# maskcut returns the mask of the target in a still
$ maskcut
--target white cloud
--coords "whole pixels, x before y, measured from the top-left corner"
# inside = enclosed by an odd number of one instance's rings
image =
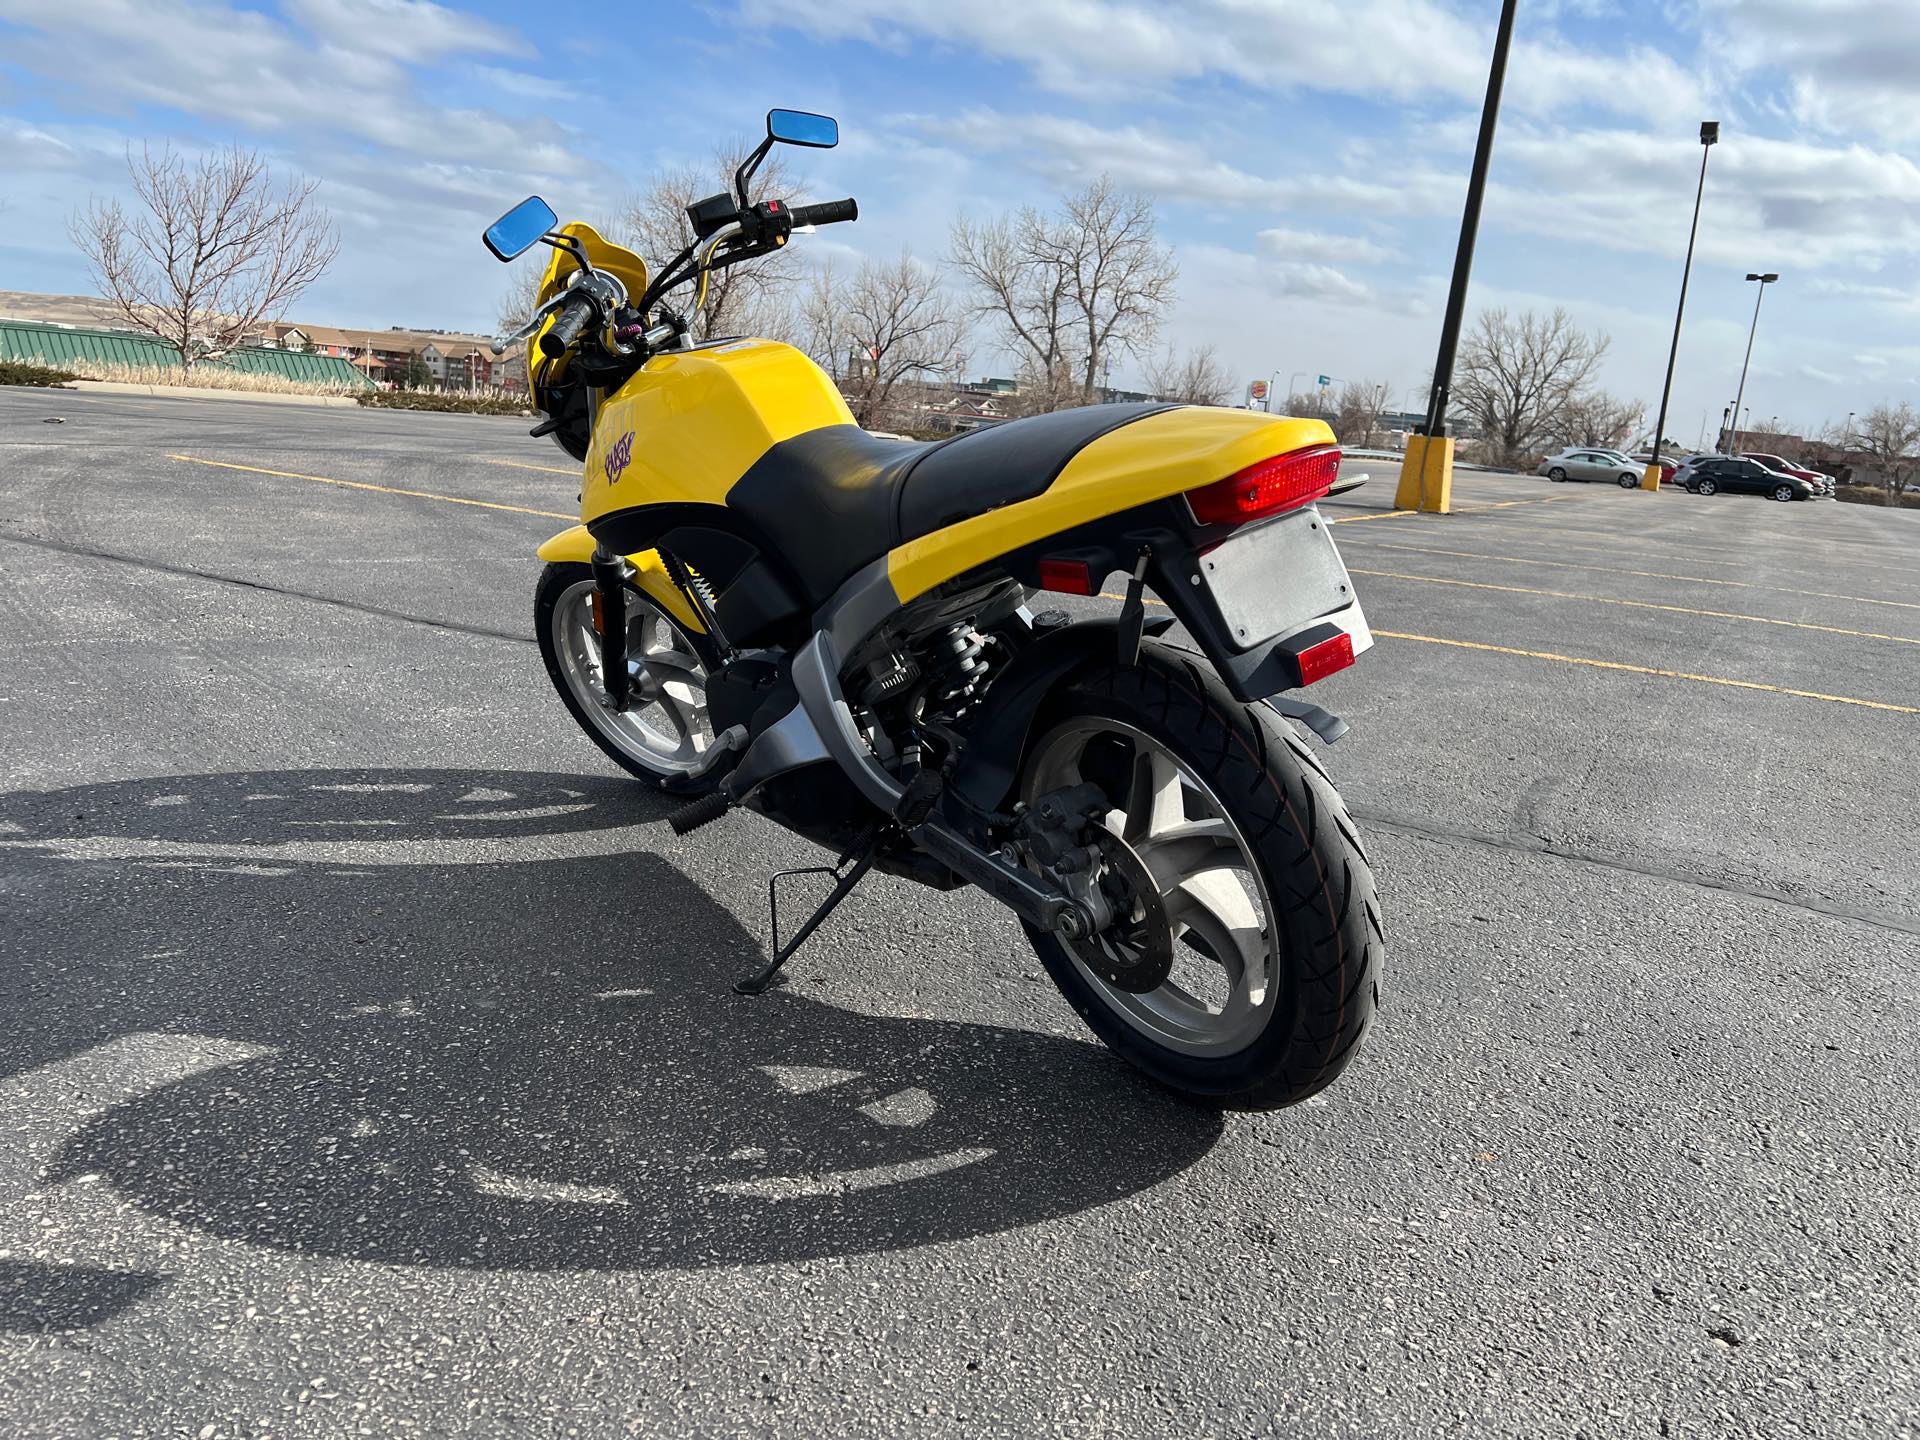
[[[490,166],[568,170],[576,169],[552,124],[478,109],[431,107],[419,100],[404,62],[472,49],[496,51],[510,43],[500,31],[431,6],[356,0],[344,8],[309,0],[319,31],[310,37],[261,12],[236,10],[209,0],[0,0],[0,16],[26,28],[9,58],[43,74],[60,76],[71,97],[84,97],[111,114],[134,102],[159,105],[207,120],[262,134],[336,134],[386,149]],[[355,21],[368,31],[363,44],[353,38]],[[86,63],[70,63],[77,51]]]
[[[1385,215],[1436,214],[1458,209],[1465,179],[1422,168],[1409,168],[1389,181],[1376,181],[1342,173],[1316,170],[1271,177],[1258,175],[1219,159],[1203,145],[1137,126],[1107,127],[1056,114],[1009,115],[983,108],[940,119],[901,117],[975,151],[1002,155],[1055,186],[1076,186],[1106,172],[1124,187],[1146,193],[1167,204],[1187,201],[1205,206],[1313,213],[1318,210],[1369,211]]]
[[[788,27],[825,39],[853,39],[899,50],[923,38],[1026,67],[1042,87],[1074,95],[1134,94],[1144,84],[1164,95],[1190,82],[1224,78],[1267,92],[1322,91],[1401,101],[1432,99],[1477,102],[1486,84],[1494,36],[1489,16],[1469,20],[1435,0],[1360,0],[1303,4],[1287,0],[1186,0],[1178,5],[1119,0],[1023,0],[1023,4],[956,5],[950,0],[739,0],[741,21],[755,27]],[[1506,90],[1516,109],[1547,112],[1578,106],[1632,114],[1673,106],[1691,109],[1698,88],[1686,69],[1647,46],[1609,55],[1586,55],[1552,34],[1536,34],[1515,41]]]
[[[1288,228],[1272,228],[1260,232],[1257,238],[1260,248],[1275,259],[1296,262],[1342,262],[1356,264],[1377,264],[1399,258],[1396,251],[1363,238]]]
[[[514,35],[492,24],[424,0],[285,0],[282,9],[323,42],[360,54],[370,54],[405,63],[420,64],[463,53],[510,53],[526,48]]]
[[[1764,84],[1769,76],[1784,76],[1792,114],[1801,122],[1838,135],[1873,134],[1897,141],[1920,140],[1920,7],[1909,0],[1703,0],[1707,52],[1725,56],[1739,72]]]
[[[1920,255],[1920,165],[1900,153],[1857,145],[1827,145],[1746,135],[1724,138],[1711,157],[1698,254],[1709,263],[1775,269],[1878,264],[1890,257]],[[1620,251],[1676,255],[1683,246],[1698,174],[1699,149],[1667,135],[1621,130],[1552,131],[1519,129],[1502,133],[1498,154],[1500,182],[1490,190],[1488,217],[1514,228]]]

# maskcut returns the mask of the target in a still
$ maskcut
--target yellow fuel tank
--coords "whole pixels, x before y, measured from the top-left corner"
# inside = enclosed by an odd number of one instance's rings
[[[810,358],[790,346],[766,340],[738,340],[654,357],[601,407],[585,466],[581,499],[583,520],[590,526],[600,517],[641,506],[680,503],[724,504],[727,491],[771,446],[799,434],[827,426],[855,423],[836,385]]]

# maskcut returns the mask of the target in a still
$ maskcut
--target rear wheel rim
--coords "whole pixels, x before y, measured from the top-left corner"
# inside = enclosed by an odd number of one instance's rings
[[[622,754],[649,770],[667,777],[692,774],[714,739],[707,714],[706,669],[683,630],[643,595],[630,587],[625,593],[627,656],[630,666],[630,705],[624,713],[608,708],[601,666],[600,637],[592,621],[593,581],[584,579],[565,590],[552,610],[552,639],[563,679],[589,724]]]
[[[1174,933],[1174,967],[1161,987],[1140,995],[1110,986],[1066,946],[1070,962],[1111,1013],[1153,1043],[1194,1056],[1213,1057],[1242,1051],[1265,1030],[1278,1003],[1282,973],[1266,883],[1252,849],[1211,786],[1174,752],[1133,726],[1105,717],[1079,717],[1056,726],[1035,747],[1022,789],[1026,799],[1089,779],[1101,784],[1115,806],[1105,822],[1152,872]],[[1111,750],[1093,767],[1087,761],[1098,746],[1125,747],[1117,765]],[[1124,794],[1115,782],[1115,770],[1124,771]]]

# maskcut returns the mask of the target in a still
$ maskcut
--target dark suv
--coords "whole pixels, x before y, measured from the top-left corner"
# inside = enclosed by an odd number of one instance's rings
[[[1797,477],[1772,470],[1755,460],[1734,456],[1704,456],[1691,461],[1676,474],[1674,482],[1699,495],[1710,495],[1720,491],[1763,494],[1779,501],[1810,500],[1816,492],[1813,486]]]

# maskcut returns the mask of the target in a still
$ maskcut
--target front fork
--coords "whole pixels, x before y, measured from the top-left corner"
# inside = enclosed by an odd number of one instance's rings
[[[630,697],[630,678],[626,650],[627,631],[625,608],[626,587],[633,570],[625,558],[596,546],[591,563],[594,581],[593,616],[600,639],[602,681],[610,708],[621,714],[628,709]]]

